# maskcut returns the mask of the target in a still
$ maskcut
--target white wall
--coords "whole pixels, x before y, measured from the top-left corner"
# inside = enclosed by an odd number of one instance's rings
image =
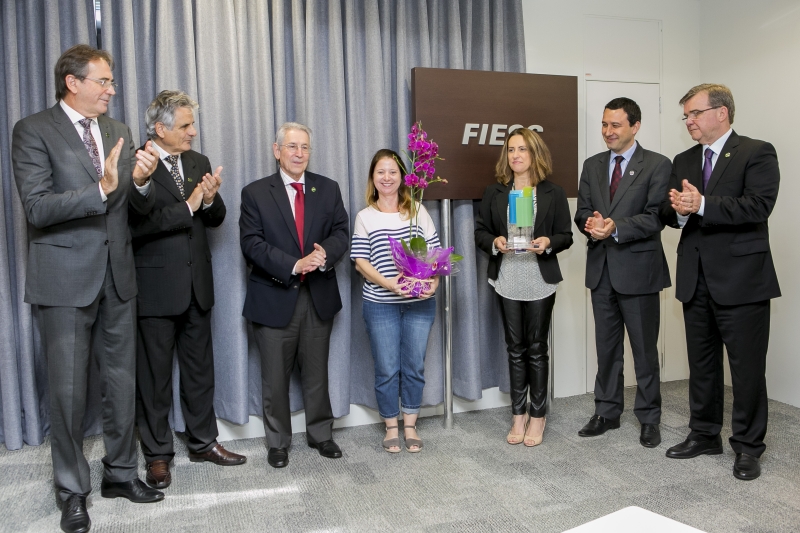
[[[800,388],[797,384],[800,373],[800,358],[797,353],[798,326],[800,314],[800,285],[796,279],[800,269],[799,234],[793,199],[800,197],[800,184],[796,173],[800,167],[800,153],[798,149],[800,113],[796,100],[800,94],[800,73],[797,68],[800,48],[800,3],[796,0],[769,0],[758,2],[743,0],[703,0],[700,4],[699,20],[703,29],[700,39],[700,82],[716,82],[725,84],[732,90],[736,105],[734,129],[740,134],[769,141],[777,150],[782,178],[778,201],[770,218],[770,241],[783,296],[773,301],[770,346],[767,362],[768,396],[773,399],[800,407]]]
[[[584,17],[588,15],[660,20],[662,28],[662,85],[661,152],[670,158],[693,145],[680,118],[682,110],[676,105],[671,107],[669,102],[677,102],[687,89],[697,83],[700,75],[700,41],[699,0],[676,0],[669,2],[653,0],[572,0],[564,3],[540,0],[523,0],[527,72],[578,76],[579,87],[579,160],[575,162],[576,181],[583,161],[587,156],[585,148],[586,129],[585,118]],[[573,248],[559,256],[565,280],[559,288],[555,312],[554,391],[558,397],[584,393],[587,389],[586,366],[586,342],[594,342],[592,327],[587,329],[587,291],[583,285],[585,270],[585,238],[577,233]],[[682,349],[683,331],[680,306],[674,299],[674,291],[670,289],[666,291],[667,301],[664,332],[675,349]],[[617,61],[624,62],[637,43],[628,36],[611,32],[596,45]],[[666,229],[663,236],[666,255],[674,278],[675,250],[679,233],[675,230]],[[688,376],[685,365],[664,367],[664,380],[681,379]],[[599,125],[588,125],[596,130],[600,136]],[[571,206],[574,214],[575,203],[572,199]]]

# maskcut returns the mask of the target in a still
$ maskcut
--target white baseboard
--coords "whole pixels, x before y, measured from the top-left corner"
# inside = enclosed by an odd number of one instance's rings
[[[262,417],[250,415],[248,423],[241,425],[235,424],[221,419],[217,419],[219,434],[218,438],[220,442],[240,439],[259,438],[265,436]],[[466,400],[454,397],[454,413],[508,406],[511,404],[509,394],[500,392],[498,387],[482,390],[482,398],[474,401]],[[382,421],[377,411],[364,406],[351,404],[349,414],[334,421],[334,428],[342,428],[379,423]],[[305,419],[304,410],[292,414],[292,433],[305,432]],[[444,414],[444,404],[421,408],[420,417],[430,417]]]

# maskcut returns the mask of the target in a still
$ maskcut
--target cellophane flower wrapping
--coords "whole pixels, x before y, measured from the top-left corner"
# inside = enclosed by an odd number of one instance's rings
[[[430,277],[440,275],[449,275],[455,271],[450,257],[454,250],[454,247],[429,249],[423,257],[415,255],[412,251],[406,250],[401,242],[391,237],[388,237],[393,260],[398,271],[402,277],[398,280],[399,284],[404,285],[412,297],[419,297],[423,291],[429,291],[431,287]]]

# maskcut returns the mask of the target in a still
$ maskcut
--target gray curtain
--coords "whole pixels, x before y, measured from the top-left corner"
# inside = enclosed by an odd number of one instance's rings
[[[218,417],[244,424],[250,414],[260,415],[260,363],[249,326],[241,316],[245,290],[245,265],[239,249],[238,221],[241,187],[277,171],[271,148],[277,126],[289,119],[310,125],[314,150],[309,169],[338,181],[351,221],[363,206],[369,160],[378,148],[403,149],[410,124],[410,76],[413,66],[525,72],[521,0],[382,0],[301,1],[191,0],[120,2],[101,0],[103,48],[110,50],[116,59],[115,78],[121,84],[108,115],[124,121],[144,143],[144,110],[157,91],[181,88],[199,101],[197,149],[224,168],[221,192],[229,208],[226,223],[210,232],[217,295],[213,318],[216,382],[215,408]],[[454,281],[454,386],[456,395],[469,399],[479,399],[482,389],[499,385],[507,391],[508,379],[497,305],[486,281],[487,257],[474,249],[473,236],[475,204],[470,200],[454,203],[454,245],[465,258]],[[375,407],[372,360],[361,313],[361,280],[346,257],[337,267],[344,308],[335,318],[330,357],[330,391],[335,417],[347,415],[351,403]],[[24,368],[16,362],[30,361],[29,368],[40,358],[32,326],[19,335],[4,319],[0,328],[4,344],[9,329],[11,353],[2,346],[3,392],[2,410],[18,423],[27,409],[6,400],[6,376],[32,397],[31,407],[44,415],[42,381],[43,369]],[[5,225],[16,229],[16,252],[0,268],[4,294],[0,318],[25,316],[21,304],[6,306],[5,287],[24,282],[24,220],[10,174],[9,135],[15,121],[50,104],[43,100],[7,119],[2,145]],[[437,318],[429,343],[423,404],[434,405],[443,401],[441,328]],[[292,410],[303,408],[299,387],[293,383]],[[36,424],[39,438],[24,437],[25,442],[38,443],[45,428],[41,414]],[[49,71],[62,48],[38,61]],[[6,83],[22,79],[7,70],[16,67],[5,62]],[[176,430],[184,429],[178,407],[173,420]],[[427,202],[435,221],[439,219],[438,203]],[[19,447],[6,429],[6,447]],[[44,76],[33,78],[42,86]]]

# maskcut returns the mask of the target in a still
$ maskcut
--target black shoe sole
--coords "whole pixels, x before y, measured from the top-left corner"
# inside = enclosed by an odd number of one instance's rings
[[[649,442],[645,442],[640,439],[640,443],[643,447],[650,448],[654,448],[658,447],[661,443],[661,441],[660,441],[656,443]]]
[[[136,499],[132,499],[129,495],[115,492],[117,491],[101,491],[101,496],[108,499],[121,498],[127,499],[133,503],[154,503],[159,502],[165,500],[163,495],[159,498],[143,500]]]
[[[688,459],[695,458],[701,455],[718,455],[723,454],[723,450],[721,446],[720,448],[713,448],[705,450],[689,455],[670,455],[669,451],[665,454],[667,458],[678,459]]]
[[[268,463],[271,467],[276,468],[284,468],[288,466],[288,461],[281,463],[277,463],[269,462],[268,460]]]
[[[760,471],[756,476],[750,475],[743,476],[742,474],[739,474],[735,469],[733,472],[733,476],[738,479],[740,480],[747,481],[751,481],[756,479],[761,476],[760,475]]]

